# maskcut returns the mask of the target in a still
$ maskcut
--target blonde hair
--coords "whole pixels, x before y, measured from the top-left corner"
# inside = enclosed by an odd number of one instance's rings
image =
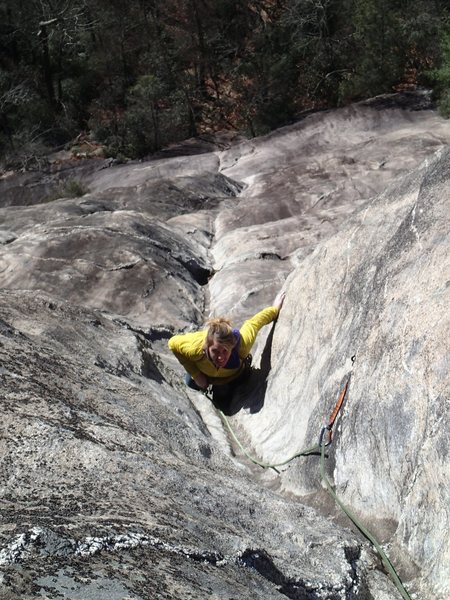
[[[216,341],[231,351],[236,344],[236,338],[233,332],[231,323],[228,319],[221,317],[209,319],[206,324],[208,328],[206,341],[208,346],[212,344]]]

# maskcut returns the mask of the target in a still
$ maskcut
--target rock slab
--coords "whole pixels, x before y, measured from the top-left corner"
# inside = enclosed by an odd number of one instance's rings
[[[207,313],[231,315],[238,324],[271,301],[282,285],[288,293],[278,323],[259,335],[251,384],[234,399],[232,424],[245,443],[264,460],[279,461],[315,441],[345,382],[352,375],[346,401],[337,421],[326,467],[341,498],[369,525],[384,544],[414,600],[445,600],[448,596],[448,431],[449,238],[448,181],[450,125],[431,111],[377,108],[375,103],[318,114],[268,136],[206,153],[105,168],[81,165],[72,173],[89,192],[80,197],[45,201],[45,194],[58,184],[58,172],[0,182],[0,300],[1,458],[0,595],[11,600],[52,599],[263,598],[388,600],[400,597],[367,543],[340,516],[321,488],[317,456],[292,462],[280,475],[254,470],[244,458],[237,459],[210,401],[182,385],[182,370],[166,347],[172,332],[199,327]]]

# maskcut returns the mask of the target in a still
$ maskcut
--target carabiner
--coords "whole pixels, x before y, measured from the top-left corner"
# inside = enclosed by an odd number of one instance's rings
[[[324,426],[321,431],[319,438],[319,446],[321,449],[322,445],[326,447],[330,445],[332,441],[332,429],[330,425],[326,426]],[[325,444],[324,442],[324,438],[325,434],[328,430],[328,440]]]

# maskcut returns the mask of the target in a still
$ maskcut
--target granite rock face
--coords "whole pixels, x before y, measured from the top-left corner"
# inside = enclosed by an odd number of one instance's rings
[[[290,277],[287,283],[288,300],[275,332],[272,347],[273,362],[267,389],[267,417],[257,416],[266,422],[257,429],[269,435],[276,455],[282,453],[288,435],[290,444],[306,442],[327,418],[347,378],[351,375],[349,390],[334,447],[334,480],[342,499],[387,540],[398,565],[402,565],[408,576],[414,578],[419,568],[425,581],[420,597],[444,598],[450,594],[448,573],[449,549],[447,541],[450,523],[448,450],[450,369],[449,339],[450,269],[449,239],[450,153],[447,149],[432,162],[389,187],[385,193],[366,204],[352,216],[340,232],[318,247]],[[307,463],[300,462],[283,477],[284,488],[309,493],[315,489],[314,472]],[[283,426],[284,415],[289,408],[299,425],[295,432]]]
[[[377,565],[364,543],[305,506],[261,487],[209,432],[189,398],[158,351],[154,351],[150,334],[131,330],[110,316],[31,292],[7,291],[0,292],[2,408],[2,520],[0,561],[2,598],[207,598],[213,597],[324,598],[366,597],[371,572]]]
[[[448,597],[449,472],[447,439],[449,306],[448,190],[450,124],[432,112],[380,107],[375,104],[312,115],[295,125],[262,138],[203,153],[106,168],[80,165],[73,174],[89,192],[81,197],[43,202],[42,190],[52,189],[60,174],[50,172],[31,180],[5,178],[0,186],[0,302],[1,458],[0,597],[12,600],[51,599],[260,598],[388,600],[401,597],[368,543],[349,527],[321,486],[317,456],[297,459],[277,473],[254,468],[231,443],[209,399],[184,387],[181,368],[166,347],[171,333],[200,326],[207,314],[229,314],[239,323],[270,302],[282,285],[288,293],[276,327],[267,327],[257,339],[253,377],[233,400],[231,423],[248,447],[263,460],[278,462],[316,441],[348,376],[352,376],[328,455],[327,470],[340,496],[383,543],[414,599],[443,600]]]
[[[264,405],[261,411],[242,411],[235,416],[261,457],[268,462],[280,462],[288,455],[286,448],[301,450],[312,443],[329,417],[346,382],[350,380],[345,407],[338,422],[332,462],[335,486],[343,501],[388,544],[393,559],[407,577],[415,580],[420,598],[445,598],[450,594],[448,573],[449,551],[447,541],[450,524],[448,479],[450,474],[448,458],[449,401],[450,275],[449,232],[450,152],[444,149],[409,176],[396,179],[382,194],[362,204],[340,227],[340,232],[318,245],[289,276],[286,283],[287,299],[269,344],[270,370],[261,368],[269,376],[264,387]],[[283,491],[305,496],[317,493],[317,468],[309,461],[298,461],[281,476]],[[236,410],[242,405],[242,398],[236,404]]]

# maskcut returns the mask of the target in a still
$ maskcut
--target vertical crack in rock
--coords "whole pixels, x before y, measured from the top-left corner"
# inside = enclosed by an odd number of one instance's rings
[[[361,546],[346,546],[344,549],[345,557],[350,566],[349,577],[349,583],[345,593],[345,600],[351,600],[356,597],[366,600],[371,600],[372,597],[368,591],[365,583],[361,581],[358,571],[358,562],[361,557]]]

